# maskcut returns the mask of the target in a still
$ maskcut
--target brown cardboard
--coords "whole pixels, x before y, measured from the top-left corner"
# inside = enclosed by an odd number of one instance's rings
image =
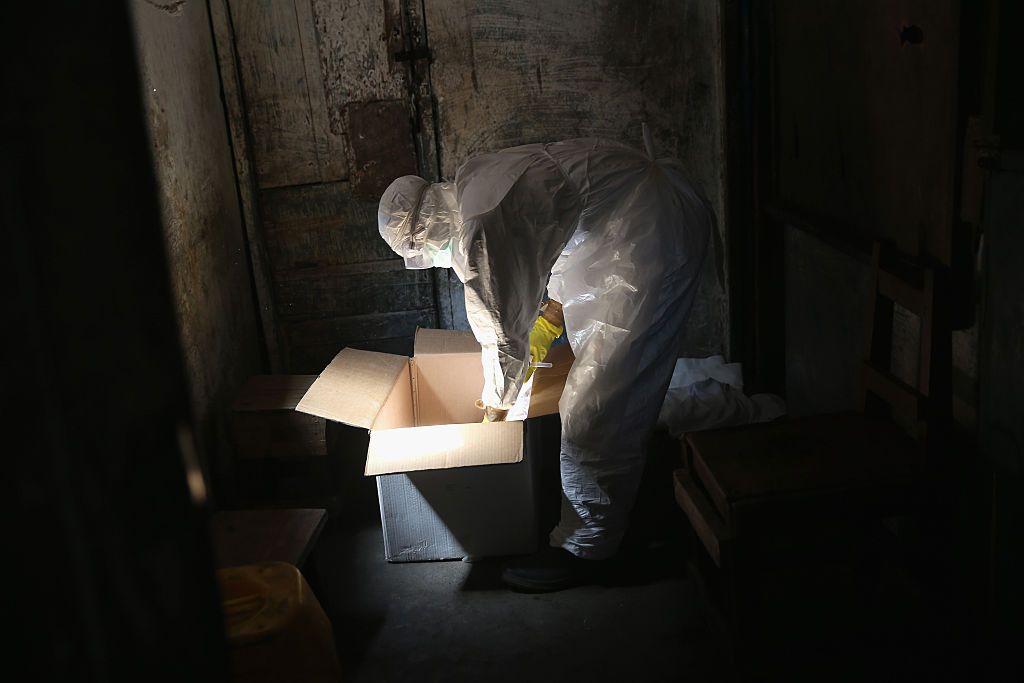
[[[481,423],[482,413],[475,405],[483,386],[479,346],[470,332],[420,329],[416,333],[414,358],[410,359],[395,355],[344,348],[320,375],[295,407],[297,411],[372,430],[365,471],[367,476],[437,469],[515,463],[524,459],[521,422]],[[562,362],[554,367],[542,369],[535,381],[541,382],[544,404],[535,411],[531,402],[531,416],[557,412],[557,398],[569,367]]]
[[[458,330],[442,330],[423,328],[418,328],[415,335],[414,354],[417,357],[424,355],[439,354],[480,354],[480,346],[471,332]]]
[[[300,412],[315,415],[356,427],[370,428],[408,364],[408,358],[389,354],[346,348],[341,351],[324,370],[302,398],[295,409]]]
[[[415,337],[414,378],[414,392],[418,409],[416,422],[417,426],[480,422],[483,413],[475,406],[483,390],[483,378],[479,345],[470,332],[440,330],[418,329]]]
[[[410,389],[412,364],[406,358],[401,370],[392,387],[391,391],[373,422],[372,426],[373,430],[383,430],[412,427],[416,425],[413,395]]]
[[[371,430],[364,474],[376,477],[386,559],[398,562],[528,553],[536,549],[536,503],[533,486],[538,460],[524,454],[524,431],[522,422],[481,423],[482,411],[475,406],[484,385],[479,346],[469,332],[418,329],[413,358],[346,349],[338,354],[300,400],[295,410]],[[557,412],[558,396],[572,359],[542,370],[534,382],[540,380],[545,403],[530,415]]]

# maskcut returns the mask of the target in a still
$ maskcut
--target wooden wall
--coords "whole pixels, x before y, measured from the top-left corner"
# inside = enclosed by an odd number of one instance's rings
[[[514,145],[582,136],[607,136],[641,146],[640,122],[648,120],[659,148],[684,160],[717,207],[723,232],[723,154],[718,3],[650,1],[634,3],[557,0],[475,2],[388,0],[381,2],[306,0],[210,0],[247,219],[259,293],[264,319],[273,319],[269,343],[290,372],[317,372],[344,345],[409,354],[415,327],[466,327],[460,283],[448,271],[408,272],[377,235],[375,215],[378,196],[392,178],[409,173],[450,179],[470,155]],[[728,313],[723,249],[718,249],[708,264],[684,353],[702,355],[725,350]]]
[[[784,205],[826,217],[869,239],[876,236],[892,241],[907,255],[926,255],[947,266],[951,260],[957,142],[957,88],[959,45],[959,2],[952,0],[872,0],[868,2],[808,2],[804,0],[777,0],[774,21],[778,201]]]
[[[263,367],[259,329],[229,137],[221,98],[217,63],[207,9],[203,3],[153,3],[137,0],[130,4],[141,68],[142,90],[159,193],[182,348],[187,369],[198,436],[215,483],[226,480],[229,446],[225,416],[233,395],[249,375],[261,372]]]
[[[681,159],[695,180],[703,186],[718,214],[720,235],[725,235],[724,190],[724,114],[722,85],[721,16],[719,2],[648,0],[615,3],[604,0],[509,0],[471,3],[435,1],[425,3],[430,48],[435,57],[429,74],[437,102],[440,164],[443,176],[452,178],[459,165],[475,154],[514,145],[580,137],[609,137],[641,148],[641,122],[648,122],[659,153]],[[681,354],[697,357],[726,351],[729,307],[725,287],[726,255],[718,238],[708,260]]]

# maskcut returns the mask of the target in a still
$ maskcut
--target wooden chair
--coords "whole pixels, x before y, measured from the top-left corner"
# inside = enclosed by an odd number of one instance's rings
[[[868,302],[868,321],[860,395],[863,410],[855,413],[821,415],[731,429],[691,433],[684,438],[684,467],[674,472],[676,497],[724,582],[726,624],[738,639],[742,630],[743,570],[758,542],[771,535],[810,538],[860,520],[912,512],[919,504],[950,411],[951,331],[947,313],[944,272],[914,263],[876,244],[873,253],[874,275]],[[894,303],[917,314],[920,318],[919,371],[916,385],[907,384],[893,375],[891,364]]]

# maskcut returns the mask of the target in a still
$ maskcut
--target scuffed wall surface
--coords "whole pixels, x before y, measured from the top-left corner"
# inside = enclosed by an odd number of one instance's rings
[[[452,178],[460,164],[477,154],[520,144],[589,136],[606,137],[641,147],[641,122],[647,120],[660,154],[679,158],[706,191],[718,215],[720,235],[724,235],[724,178],[723,105],[719,2],[648,0],[622,2],[607,0],[493,0],[471,3],[428,0],[424,5],[428,40],[433,57],[430,78],[436,98],[442,176]],[[726,351],[728,323],[725,255],[719,247],[709,257],[682,354],[699,356]]]
[[[200,1],[170,2],[134,0],[132,7],[148,123],[159,187],[164,226],[183,351],[190,382],[197,434],[215,489],[222,481],[230,461],[226,414],[233,395],[246,377],[261,370],[259,333],[228,136],[206,3]]]

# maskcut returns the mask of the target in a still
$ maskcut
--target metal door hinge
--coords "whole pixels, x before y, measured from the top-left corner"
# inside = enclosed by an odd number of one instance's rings
[[[417,61],[425,59],[432,62],[432,53],[429,47],[418,47],[410,50],[404,50],[393,53],[392,57],[396,62]]]

